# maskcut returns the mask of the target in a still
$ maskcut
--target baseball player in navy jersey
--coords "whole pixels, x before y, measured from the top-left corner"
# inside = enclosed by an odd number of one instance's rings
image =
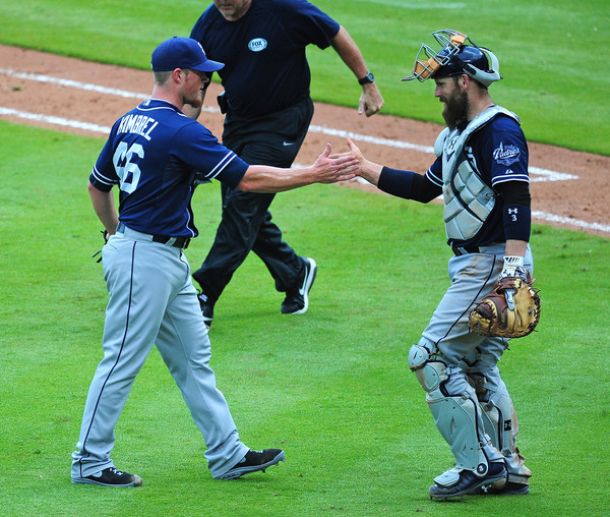
[[[446,234],[453,254],[448,267],[451,285],[441,300],[419,342],[410,349],[408,362],[427,394],[427,401],[438,429],[450,446],[455,459],[455,466],[435,478],[430,490],[431,499],[441,500],[480,492],[526,494],[531,474],[516,446],[517,423],[512,401],[496,365],[508,345],[505,339],[483,337],[469,332],[468,317],[476,301],[490,292],[499,277],[512,276],[526,277],[534,268],[529,242],[531,219],[527,145],[517,115],[493,103],[487,88],[500,79],[498,59],[490,50],[476,46],[464,34],[444,29],[433,34],[441,47],[438,52],[425,44],[420,48],[412,75],[405,79],[435,79],[435,95],[444,105],[443,115],[447,125],[435,143],[436,159],[425,175],[389,168],[366,160],[350,140],[350,148],[361,158],[361,175],[385,192],[424,203],[443,195]]]
[[[353,158],[330,158],[330,145],[311,166],[302,170],[289,170],[263,166],[250,166],[218,142],[206,128],[184,115],[181,110],[186,103],[195,106],[201,105],[211,73],[222,68],[223,64],[208,59],[199,43],[189,38],[172,38],[159,45],[152,54],[154,85],[151,98],[117,120],[90,176],[89,191],[95,211],[110,236],[102,251],[104,275],[109,293],[103,340],[104,357],[99,364],[88,392],[77,449],[72,456],[72,482],[118,487],[140,486],[141,477],[118,469],[111,458],[114,441],[114,429],[134,381],[152,346],[156,345],[175,380],[207,445],[206,456],[212,476],[219,479],[231,479],[275,465],[285,457],[280,449],[252,450],[242,443],[225,399],[216,386],[215,374],[210,366],[211,348],[183,250],[197,233],[190,204],[195,182],[195,171],[205,179],[216,179],[239,190],[274,192],[317,182],[332,182],[352,178],[356,162]],[[116,185],[120,192],[120,207],[117,215],[111,188]]]
[[[359,49],[344,27],[310,2],[303,0],[214,0],[193,26],[191,36],[203,45],[210,57],[227,64],[219,73],[225,92],[219,99],[222,111],[226,114],[222,142],[247,162],[289,168],[297,155],[307,133],[314,109],[310,94],[310,71],[306,56],[306,47],[313,44],[322,49],[332,46],[355,76],[361,87],[358,111],[370,117],[382,108],[383,99]],[[316,277],[317,264],[313,258],[298,255],[284,239],[280,228],[274,223],[270,209],[275,194],[243,192],[223,183],[222,189],[222,217],[212,246],[200,268],[192,275],[201,288],[200,303],[205,323],[211,326],[216,303],[237,269],[252,251],[262,260],[274,280],[276,290],[285,295],[280,308],[282,314],[296,315],[308,312],[309,292]]]

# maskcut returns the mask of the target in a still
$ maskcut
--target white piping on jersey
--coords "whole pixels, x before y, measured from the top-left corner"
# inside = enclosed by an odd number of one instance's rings
[[[191,237],[193,238],[196,236],[194,231],[190,228],[191,218],[191,211],[187,209],[187,216],[186,229],[192,233]],[[190,197],[189,199],[193,199],[192,198],[194,192],[194,189],[192,185],[189,187]],[[190,202],[189,205],[190,207]]]
[[[136,109],[140,111],[146,111],[165,110],[169,110],[174,112],[179,115],[186,116],[175,108],[170,107],[168,106],[164,106],[148,108],[142,108],[140,104]]]
[[[95,166],[94,166],[92,170],[92,173],[95,178],[102,183],[109,186],[113,186],[119,183],[117,182],[119,181],[114,181],[111,179],[104,176],[99,172]]]
[[[493,178],[492,181],[492,187],[502,183],[507,182],[514,181],[518,181],[530,183],[530,177],[525,174],[517,174],[513,175],[505,175]]]
[[[427,178],[435,185],[439,187],[443,187],[443,183],[441,179],[436,176],[432,173],[431,169],[428,169],[426,173]]]
[[[236,158],[236,154],[231,151],[225,155],[212,170],[209,174],[204,176],[209,179],[213,179],[225,169],[232,160]]]

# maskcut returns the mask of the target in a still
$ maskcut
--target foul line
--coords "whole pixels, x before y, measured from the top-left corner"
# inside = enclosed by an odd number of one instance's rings
[[[111,128],[86,122],[63,118],[64,117],[51,116],[20,111],[10,108],[0,107],[0,116],[9,116],[66,127],[75,128],[101,134],[106,135],[110,132]],[[606,225],[599,223],[592,223],[568,217],[561,216],[540,211],[533,211],[532,214],[534,218],[550,222],[558,223],[585,229],[599,231],[599,232],[610,233],[610,225]],[[358,178],[363,183],[369,183],[362,178]],[[297,164],[293,164],[298,167],[303,165]]]
[[[148,98],[148,94],[113,88],[101,86],[96,84],[25,72],[21,72],[7,68],[0,68],[0,73],[16,78],[52,84],[105,94],[140,100]],[[344,138],[350,138],[357,141],[371,143],[377,145],[401,149],[407,149],[434,155],[433,147],[415,144],[410,142],[388,139],[316,125],[310,125],[309,132]],[[577,175],[530,166],[531,182],[563,181],[579,179]],[[210,113],[221,113],[217,107],[203,106],[202,111]]]
[[[64,79],[37,74],[19,72],[4,68],[0,68],[0,73],[23,79],[62,85],[63,86],[139,100],[149,98],[146,94]],[[0,116],[10,116],[32,121],[79,129],[105,135],[109,133],[110,127],[95,124],[61,117],[21,111],[10,108],[0,107]],[[351,139],[394,148],[414,150],[428,154],[434,154],[434,148],[403,141],[393,140],[315,125],[311,125],[309,130],[314,133],[319,133],[331,136]],[[606,233],[610,233],[610,225],[589,222],[539,211],[533,211],[532,215],[537,219]],[[574,175],[530,166],[529,172],[537,177],[532,178],[532,181],[557,181],[579,179]],[[218,108],[204,106],[202,110],[211,113],[219,113]]]
[[[13,77],[27,80],[53,84],[78,89],[127,98],[142,100],[149,98],[149,94],[101,86],[91,83],[87,83],[44,75],[24,72],[20,72],[10,69],[4,68],[0,68],[0,73]],[[218,108],[203,106],[202,111],[213,113],[221,113]]]
[[[95,124],[68,119],[61,117],[44,115],[40,114],[20,111],[13,109],[4,107],[0,107],[0,116],[11,116],[33,121],[48,123],[49,124],[75,128],[102,134],[108,134],[112,128]]]
[[[532,211],[532,216],[540,220],[573,226],[590,230],[593,230],[606,233],[610,233],[610,225],[606,225],[599,223],[592,223],[572,218],[572,217],[561,216],[540,211]]]

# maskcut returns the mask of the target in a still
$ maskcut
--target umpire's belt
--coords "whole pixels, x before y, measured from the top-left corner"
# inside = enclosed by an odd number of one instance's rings
[[[191,239],[187,237],[173,237],[162,235],[152,235],[133,230],[127,227],[124,223],[120,222],[117,227],[117,233],[121,233],[125,236],[140,240],[145,240],[155,242],[182,249],[187,249]]]

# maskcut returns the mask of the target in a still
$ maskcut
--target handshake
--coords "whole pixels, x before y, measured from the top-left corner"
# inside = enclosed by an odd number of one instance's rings
[[[316,179],[313,182],[326,183],[332,183],[349,180],[359,176],[364,178],[373,184],[377,185],[382,166],[366,160],[359,148],[355,145],[351,139],[347,139],[347,143],[349,150],[342,153],[332,153],[332,149],[330,144],[326,144],[324,151],[319,155],[314,164],[309,167]]]

